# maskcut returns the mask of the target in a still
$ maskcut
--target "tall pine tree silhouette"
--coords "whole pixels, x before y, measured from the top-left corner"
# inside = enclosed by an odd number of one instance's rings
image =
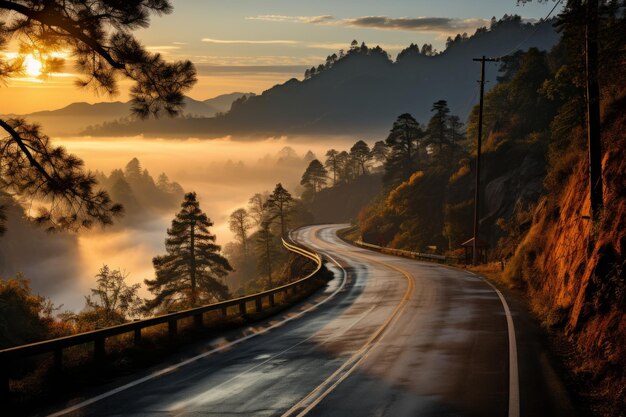
[[[269,197],[266,203],[266,205],[273,219],[279,218],[281,229],[281,236],[285,236],[287,231],[289,216],[294,200],[290,193],[283,187],[281,183],[278,183],[273,192]]]
[[[225,299],[229,296],[228,287],[219,280],[233,270],[227,259],[220,255],[220,246],[215,244],[216,237],[209,232],[209,227],[213,226],[212,222],[200,208],[195,192],[185,194],[181,210],[172,222],[172,226],[167,231],[166,248],[167,254],[153,258],[153,263],[156,274],[155,280],[144,280],[148,288],[156,297],[147,302],[147,308],[154,309],[160,306],[175,307],[192,307],[202,303]]]

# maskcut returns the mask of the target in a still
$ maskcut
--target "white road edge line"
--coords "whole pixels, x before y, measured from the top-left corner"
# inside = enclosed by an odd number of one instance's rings
[[[203,358],[222,351],[281,326],[311,311],[325,303],[332,298],[343,289],[347,280],[347,271],[335,260],[328,256],[343,272],[343,279],[341,285],[331,294],[327,298],[296,314],[259,331],[235,340],[227,344],[192,357],[177,364],[163,369],[104,393],[83,401],[72,406],[48,415],[48,417],[58,417],[75,411],[121,392],[168,373],[175,371],[180,368]]]
[[[487,280],[472,272],[468,272],[480,278],[492,288],[497,294],[503,306],[506,315],[508,334],[509,356],[509,398],[508,417],[519,417],[520,415],[519,377],[517,351],[516,335],[512,315],[508,303],[500,290]]]

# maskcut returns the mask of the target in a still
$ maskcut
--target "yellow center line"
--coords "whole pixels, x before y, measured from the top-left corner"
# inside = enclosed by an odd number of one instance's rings
[[[399,272],[406,278],[408,285],[406,290],[401,300],[387,320],[378,329],[359,350],[355,353],[338,369],[306,396],[281,416],[284,417],[295,415],[299,417],[306,415],[327,396],[344,380],[350,375],[365,358],[381,341],[392,324],[395,324],[405,309],[413,295],[415,290],[414,280],[410,273],[394,265],[365,256],[356,254],[347,250],[334,250],[336,252],[370,261],[384,266]],[[339,264],[333,259],[335,263]]]

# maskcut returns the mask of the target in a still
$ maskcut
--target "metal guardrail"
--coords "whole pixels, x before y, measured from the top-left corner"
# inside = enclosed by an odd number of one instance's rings
[[[375,250],[382,253],[404,257],[418,260],[441,263],[444,264],[451,264],[458,263],[458,258],[451,257],[447,257],[443,255],[428,254],[384,247],[359,241],[353,241],[354,244],[360,247]]]
[[[261,312],[263,308],[263,301],[267,298],[270,308],[275,305],[275,295],[280,293],[295,294],[297,290],[311,283],[322,267],[322,259],[320,255],[310,250],[292,244],[283,239],[283,246],[289,251],[309,259],[317,264],[315,270],[305,277],[290,283],[265,291],[251,295],[177,312],[78,334],[0,350],[0,396],[9,391],[9,366],[13,361],[23,359],[31,356],[49,353],[54,354],[54,363],[55,369],[61,371],[63,364],[63,349],[88,343],[93,343],[94,349],[94,357],[97,362],[105,357],[105,343],[107,338],[128,333],[134,333],[134,341],[137,345],[141,340],[141,333],[143,329],[167,323],[170,339],[177,335],[178,321],[182,319],[193,317],[195,324],[199,327],[203,326],[204,313],[215,311],[221,311],[223,318],[228,316],[228,307],[238,306],[238,316],[245,316],[248,311],[248,303],[255,302],[254,312]]]

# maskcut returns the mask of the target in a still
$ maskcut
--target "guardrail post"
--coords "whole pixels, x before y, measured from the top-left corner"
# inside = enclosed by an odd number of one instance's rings
[[[94,341],[94,358],[96,362],[101,362],[104,360],[105,356],[105,338],[103,337],[97,337]]]
[[[59,375],[62,371],[63,367],[63,352],[62,348],[58,348],[54,350],[54,372]]]
[[[271,307],[274,307],[275,305],[275,301],[274,294],[270,294],[269,297],[269,303]]]
[[[141,343],[141,336],[142,338],[141,332],[141,328],[136,328],[134,331],[134,344],[137,345]]]
[[[239,304],[240,313],[243,315],[247,314],[246,313],[246,305],[245,301]]]
[[[174,339],[176,337],[177,333],[177,320],[172,320],[168,322],[168,331],[170,339]]]
[[[256,305],[255,306],[256,312],[261,312],[262,310],[262,298],[260,297],[255,300],[256,301]]]
[[[198,328],[202,328],[203,326],[203,314],[201,313],[199,314],[194,315],[194,325]]]

